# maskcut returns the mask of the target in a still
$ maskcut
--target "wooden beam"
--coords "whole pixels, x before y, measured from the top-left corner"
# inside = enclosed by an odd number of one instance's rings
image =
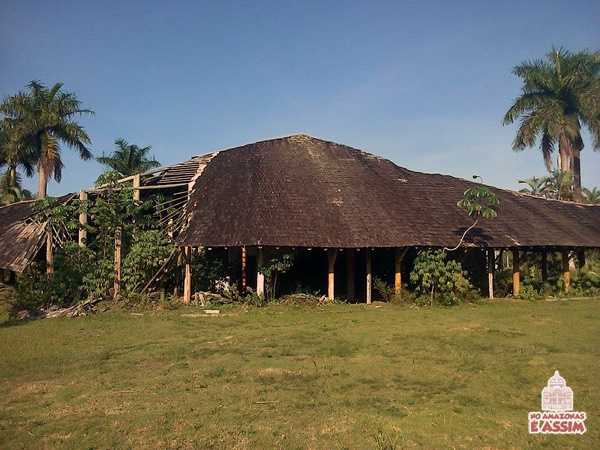
[[[400,249],[402,248],[396,248],[394,257],[395,267],[394,283],[395,295],[401,295],[402,285],[402,262],[406,253],[409,248]]]
[[[115,299],[119,296],[120,292],[121,283],[122,275],[122,231],[121,227],[117,227],[115,231],[114,250],[114,275],[113,298]]]
[[[569,251],[565,249],[561,250],[562,258],[562,267],[563,273],[564,291],[569,293],[571,283],[570,262]]]
[[[335,295],[335,263],[337,254],[337,250],[333,249],[329,249],[328,252],[328,299],[333,302]]]
[[[257,250],[257,275],[256,294],[260,297],[264,297],[265,293],[265,279],[264,274],[262,271],[262,267],[264,263],[263,249],[260,246]]]
[[[52,228],[48,222],[47,226],[46,237],[46,272],[49,277],[54,273],[54,262],[53,239]]]
[[[140,201],[140,197],[141,190],[140,192],[141,179],[140,174],[138,174],[133,176],[132,180],[133,194],[133,199],[136,201]]]
[[[520,294],[520,270],[519,249],[515,247],[512,251],[512,263],[513,285],[513,296],[517,298]]]
[[[366,249],[365,253],[366,263],[366,303],[371,305],[372,301],[372,258],[370,249]]]
[[[138,191],[151,190],[170,189],[171,188],[187,186],[190,184],[186,183],[172,183],[170,184],[155,185],[139,186]],[[121,190],[121,188],[104,187],[107,185],[103,185],[92,189],[87,190],[90,192],[99,192],[110,189],[113,190]],[[128,177],[127,181],[131,180],[134,176]],[[122,181],[118,181],[119,184]]]
[[[87,231],[84,226],[87,225],[88,220],[87,207],[88,194],[84,191],[80,191],[79,196],[80,204],[79,223],[80,225],[78,235],[78,242],[79,246],[84,247],[86,246],[87,238]]]
[[[495,253],[494,249],[487,249],[487,261],[488,283],[488,295],[490,299],[494,299],[494,283],[495,261]]]
[[[184,271],[184,279],[183,304],[189,304],[191,300],[192,292],[192,268],[191,264],[192,254],[192,247],[184,247],[184,260],[185,264]]]
[[[246,247],[242,245],[241,250],[241,288],[242,294],[245,294],[247,287],[247,254]]]
[[[542,250],[541,259],[541,274],[542,282],[547,282],[548,278],[548,258],[547,251],[545,248]]]
[[[346,254],[346,269],[347,283],[346,296],[348,300],[353,300],[355,297],[355,254],[354,249],[347,249]]]

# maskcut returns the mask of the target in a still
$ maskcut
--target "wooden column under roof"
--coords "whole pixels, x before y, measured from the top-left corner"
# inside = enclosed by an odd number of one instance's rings
[[[495,254],[494,249],[487,249],[487,261],[488,283],[488,295],[490,299],[494,299],[494,282],[495,260]]]
[[[395,248],[394,261],[395,270],[394,281],[394,289],[396,295],[400,295],[402,288],[402,262],[406,253],[409,248],[400,249],[402,248]]]
[[[185,304],[189,304],[191,300],[192,292],[192,270],[191,266],[192,252],[192,247],[184,247],[184,261],[185,265],[184,272],[184,279],[183,302]]]
[[[242,245],[241,250],[241,290],[243,295],[246,291],[247,287],[247,254],[246,247]]]
[[[520,294],[520,270],[519,249],[514,247],[512,250],[512,260],[513,296],[517,298]]]
[[[86,245],[87,237],[87,231],[85,227],[88,221],[87,206],[88,193],[84,191],[80,191],[79,195],[80,207],[79,219],[78,242],[79,246],[83,247]]]
[[[328,257],[328,299],[333,302],[335,295],[335,263],[337,254],[337,250],[333,249],[329,249],[327,253]]]
[[[257,264],[256,262],[257,270],[257,275],[256,294],[260,297],[264,297],[265,293],[265,279],[264,274],[262,271],[262,267],[264,263],[264,253],[262,247],[258,247],[257,252]]]
[[[564,248],[561,252],[562,258],[562,269],[563,273],[564,291],[569,293],[571,282],[571,276],[569,264],[570,263],[569,250]]]

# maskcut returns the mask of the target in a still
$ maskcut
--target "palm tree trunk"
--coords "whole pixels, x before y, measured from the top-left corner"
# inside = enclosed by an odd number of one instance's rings
[[[575,200],[581,201],[583,197],[582,194],[581,171],[580,153],[580,149],[574,148],[573,151],[572,165],[573,181],[573,186],[575,198]]]
[[[45,198],[47,195],[47,183],[48,179],[45,161],[41,160],[38,164],[38,198]]]
[[[579,201],[582,199],[581,188],[580,157],[580,150],[576,147],[568,136],[562,134],[559,139],[559,143],[560,165],[559,169],[564,172],[570,172],[573,178],[572,184],[573,196],[574,200]]]
[[[571,169],[571,163],[572,149],[571,144],[566,136],[562,135],[559,141],[559,170],[563,172],[570,171]]]

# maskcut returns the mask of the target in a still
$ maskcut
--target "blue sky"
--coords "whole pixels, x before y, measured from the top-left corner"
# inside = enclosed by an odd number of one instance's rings
[[[194,155],[268,138],[301,132],[374,152],[413,170],[451,174],[467,178],[476,173],[487,183],[515,189],[518,179],[545,174],[540,152],[532,149],[516,154],[510,149],[515,127],[503,127],[500,120],[521,86],[510,70],[518,62],[543,55],[553,45],[573,49],[600,49],[600,1],[437,2],[251,1],[246,2],[60,1],[4,0],[0,5],[0,97],[12,94],[34,78],[47,83],[61,81],[97,114],[83,121],[92,137],[94,153],[110,152],[118,136],[140,145],[152,145],[156,158],[165,164],[178,162]],[[91,184],[102,169],[96,162],[80,162],[72,151],[64,149],[65,167],[62,184],[50,183],[49,193],[73,192]],[[588,138],[582,157],[584,186],[600,186],[600,153],[593,152]]]

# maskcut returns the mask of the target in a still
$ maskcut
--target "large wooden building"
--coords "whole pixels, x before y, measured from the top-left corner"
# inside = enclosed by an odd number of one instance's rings
[[[453,247],[473,221],[457,204],[466,189],[475,183],[450,176],[416,172],[400,167],[388,160],[357,149],[303,135],[293,135],[214,152],[128,179],[141,196],[159,190],[173,196],[183,196],[181,216],[177,218],[178,231],[173,238],[189,260],[194,248],[226,249],[230,259],[238,264],[237,277],[243,286],[252,286],[261,295],[264,291],[264,278],[260,269],[267,255],[289,251],[319,253],[324,263],[323,282],[329,297],[342,296],[371,300],[374,260],[389,261],[395,287],[399,289],[406,271],[403,256],[415,249],[427,247]],[[465,246],[486,254],[489,261],[502,250],[512,252],[514,265],[514,294],[519,290],[519,252],[561,252],[566,267],[571,253],[600,247],[600,207],[570,202],[545,199],[489,186],[500,202],[498,217],[482,221],[467,235]],[[28,203],[0,208],[0,267],[22,271],[35,252],[44,246],[43,230],[26,223]],[[188,302],[193,292],[191,266],[187,266],[183,298]],[[492,296],[494,262],[489,262],[487,272]]]

